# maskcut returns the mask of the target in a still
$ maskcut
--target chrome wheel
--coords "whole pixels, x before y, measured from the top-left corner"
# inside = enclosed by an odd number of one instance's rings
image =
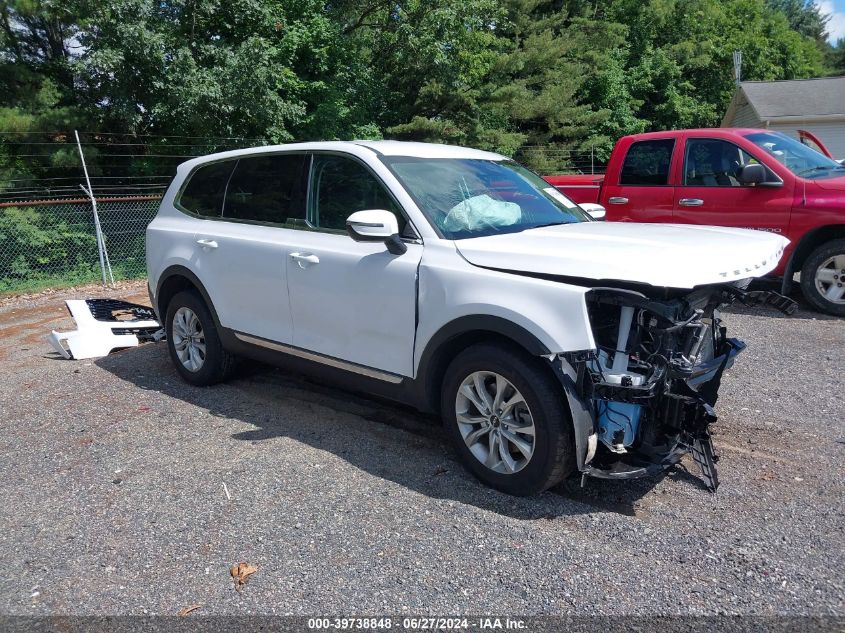
[[[817,268],[815,276],[815,282],[816,288],[820,295],[826,300],[836,304],[845,304],[845,253],[831,257],[825,261]]]
[[[535,449],[535,427],[532,415],[522,394],[504,377],[493,372],[479,371],[468,375],[461,384],[456,397],[455,410],[458,428],[463,439],[473,456],[486,467],[500,474],[514,474],[523,469],[530,461]]]
[[[180,307],[176,312],[173,319],[172,340],[178,359],[187,370],[194,372],[199,371],[205,362],[206,354],[206,345],[202,326],[197,316],[190,308]]]

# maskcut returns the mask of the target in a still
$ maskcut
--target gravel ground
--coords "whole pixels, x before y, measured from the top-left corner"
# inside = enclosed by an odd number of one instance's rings
[[[845,615],[845,494],[845,423],[842,402],[845,368],[845,322],[804,311],[789,319],[767,311],[734,310],[727,316],[731,332],[750,344],[724,381],[715,436],[722,485],[717,495],[702,490],[691,462],[658,479],[617,482],[589,481],[585,490],[573,481],[535,498],[517,500],[481,486],[462,469],[439,427],[411,410],[346,393],[274,369],[256,368],[226,385],[198,389],[179,381],[162,344],[149,344],[92,362],[60,360],[43,339],[50,329],[72,328],[61,299],[103,293],[86,289],[0,301],[0,409],[2,416],[0,479],[0,540],[6,571],[0,578],[0,614],[173,614],[190,605],[201,605],[200,614],[657,614]],[[259,568],[237,592],[228,569],[241,560]],[[115,294],[145,302],[143,284],[123,284]]]

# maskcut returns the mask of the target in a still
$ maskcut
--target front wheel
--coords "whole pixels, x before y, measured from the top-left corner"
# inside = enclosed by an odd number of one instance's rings
[[[491,343],[472,346],[457,356],[448,368],[443,384],[441,402],[442,415],[450,435],[469,470],[484,483],[509,494],[524,496],[538,493],[558,483],[574,469],[572,424],[561,388],[549,371],[541,365],[542,361],[505,345]]]
[[[805,297],[815,307],[821,311],[837,316],[845,316],[845,239],[836,239],[822,244],[813,251],[804,263],[801,273],[801,286]]]

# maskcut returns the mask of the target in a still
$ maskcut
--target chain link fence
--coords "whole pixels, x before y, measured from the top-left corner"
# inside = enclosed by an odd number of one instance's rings
[[[102,280],[92,207],[88,199],[53,200],[8,202],[0,204],[0,293],[28,292],[51,287],[64,287]],[[98,198],[97,203],[100,222],[115,279],[139,278],[146,276],[145,253],[145,229],[157,212],[160,196],[133,196],[126,197]]]

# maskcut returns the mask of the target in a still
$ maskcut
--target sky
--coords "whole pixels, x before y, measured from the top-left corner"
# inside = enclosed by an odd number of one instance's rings
[[[827,29],[829,33],[828,41],[834,44],[841,38],[845,38],[845,0],[816,0],[823,13],[831,14],[831,18],[827,24]]]

